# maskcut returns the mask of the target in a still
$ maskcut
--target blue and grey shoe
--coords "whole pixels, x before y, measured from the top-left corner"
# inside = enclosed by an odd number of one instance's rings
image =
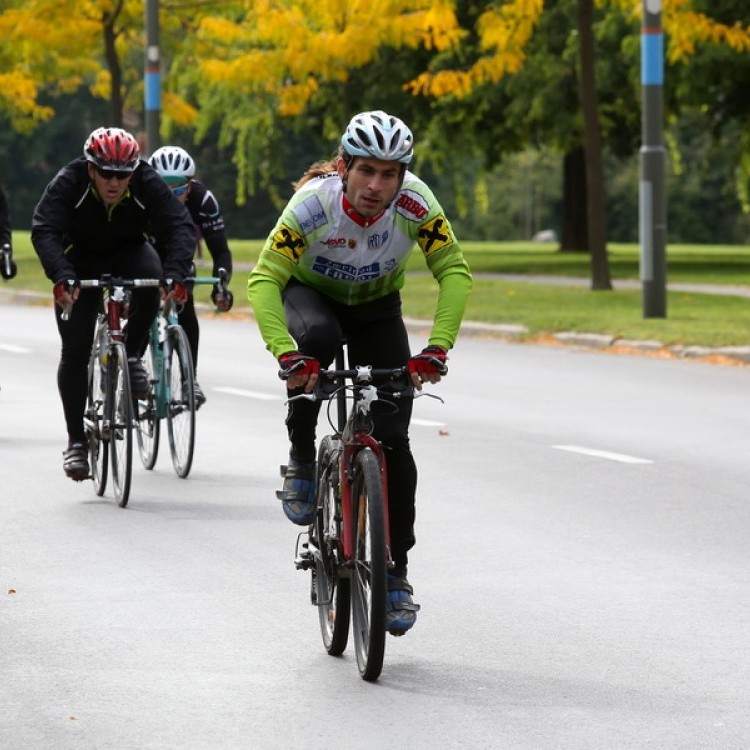
[[[316,462],[302,463],[290,459],[288,466],[281,465],[281,475],[284,479],[282,490],[276,492],[277,498],[282,501],[282,507],[287,517],[295,524],[306,526],[314,522],[316,510],[316,489],[315,484]]]
[[[420,606],[412,601],[413,589],[404,576],[388,574],[388,594],[386,618],[386,629],[394,636],[401,636],[414,625]]]

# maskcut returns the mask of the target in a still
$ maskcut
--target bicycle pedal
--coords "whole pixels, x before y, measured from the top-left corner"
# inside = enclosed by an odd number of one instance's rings
[[[311,568],[314,564],[313,554],[309,549],[307,543],[303,543],[303,549],[297,556],[294,561],[295,567],[299,570],[306,570]]]

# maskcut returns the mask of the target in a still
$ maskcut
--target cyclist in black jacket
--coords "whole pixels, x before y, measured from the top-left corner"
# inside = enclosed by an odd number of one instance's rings
[[[7,198],[1,186],[0,189],[0,248],[4,249],[8,256],[8,261],[7,268],[4,259],[0,266],[0,274],[5,280],[9,280],[15,277],[17,273],[17,267],[12,257],[11,227],[9,210]]]
[[[224,219],[215,196],[204,184],[195,178],[196,165],[193,159],[185,149],[177,146],[165,146],[156,150],[148,160],[169,186],[173,193],[187,208],[196,228],[195,248],[203,238],[213,260],[213,276],[220,277],[222,269],[227,273],[227,284],[232,275],[232,257],[226,236]],[[195,309],[192,290],[188,289],[188,300],[179,312],[178,320],[187,335],[196,372],[195,389],[196,407],[200,407],[207,399],[197,380],[199,336],[199,325]],[[232,292],[224,293],[215,285],[210,296],[219,311],[225,312],[231,309],[233,302]]]
[[[54,283],[55,314],[62,345],[57,379],[68,433],[68,446],[63,455],[64,474],[78,482],[90,476],[83,421],[87,387],[87,366],[97,314],[101,307],[102,291],[93,288],[81,289],[77,282],[83,278],[97,278],[105,273],[134,278],[156,278],[166,280],[162,294],[170,293],[179,302],[188,296],[182,281],[189,275],[194,243],[194,228],[188,213],[149,164],[140,160],[138,143],[130,133],[119,128],[97,128],[84,143],[83,156],[65,165],[47,186],[32,216],[31,241],[48,278]],[[140,359],[145,348],[149,326],[159,310],[159,291],[151,287],[133,291],[126,331],[126,344],[133,396],[143,395],[148,387],[147,373]],[[158,243],[159,253],[145,238],[154,236]],[[62,311],[67,307],[71,309],[69,321],[62,320]]]

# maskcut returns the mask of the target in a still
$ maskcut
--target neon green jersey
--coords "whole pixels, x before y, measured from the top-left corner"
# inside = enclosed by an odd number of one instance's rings
[[[268,238],[248,281],[248,296],[267,347],[276,357],[297,347],[288,333],[280,294],[291,277],[346,305],[355,305],[382,297],[404,287],[406,262],[416,244],[421,250],[427,265],[440,286],[430,343],[451,349],[457,335],[472,281],[470,271],[441,206],[425,183],[407,170],[401,189],[389,207],[377,216],[367,219],[359,215],[347,200],[337,172],[317,177],[304,184],[290,200]]]

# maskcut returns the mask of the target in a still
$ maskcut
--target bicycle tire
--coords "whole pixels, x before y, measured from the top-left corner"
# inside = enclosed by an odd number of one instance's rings
[[[131,485],[133,450],[133,409],[127,355],[124,344],[116,342],[110,346],[108,362],[108,384],[111,407],[110,454],[114,494],[119,506],[124,508],[128,503]]]
[[[170,342],[167,358],[169,366],[169,397],[167,409],[167,419],[170,450],[175,471],[180,478],[187,478],[193,462],[195,439],[195,396],[193,363],[186,335],[179,325],[169,326],[168,335]]]
[[[375,681],[382,671],[385,648],[387,583],[387,559],[383,485],[378,459],[370,448],[365,448],[357,453],[354,466],[353,505],[353,534],[354,544],[352,576],[352,626],[357,663],[361,677],[367,681]]]
[[[88,448],[91,467],[91,473],[95,492],[98,496],[102,496],[106,489],[108,477],[108,444],[104,439],[102,433],[105,400],[104,389],[106,385],[106,374],[102,369],[102,363],[98,343],[94,343],[88,365],[88,383],[84,425]],[[98,334],[93,341],[99,342]]]
[[[331,436],[325,436],[321,442],[318,453],[318,507],[315,524],[315,538],[317,550],[314,556],[313,586],[314,602],[317,606],[322,639],[327,653],[333,656],[342,655],[347,645],[349,632],[351,603],[351,579],[340,575],[339,541],[341,533],[340,490],[338,477],[339,441]]]
[[[152,470],[156,463],[158,455],[160,435],[160,421],[158,413],[158,395],[160,388],[160,373],[156,373],[156,357],[153,338],[149,341],[143,361],[148,374],[149,390],[147,397],[136,401],[137,409],[137,440],[142,464],[146,470]]]

